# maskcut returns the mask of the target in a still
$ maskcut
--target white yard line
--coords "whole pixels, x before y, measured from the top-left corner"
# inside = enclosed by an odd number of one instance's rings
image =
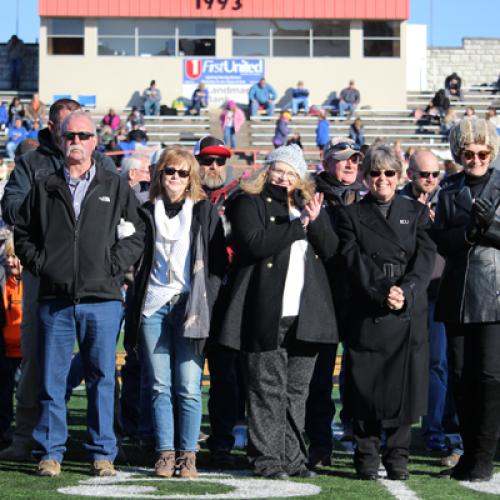
[[[379,481],[389,492],[392,495],[399,500],[420,500],[416,493],[407,486],[404,481],[396,481],[384,479],[380,479]]]

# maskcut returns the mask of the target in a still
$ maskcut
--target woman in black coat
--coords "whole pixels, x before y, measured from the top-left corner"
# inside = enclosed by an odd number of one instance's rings
[[[300,147],[292,145],[276,149],[268,159],[268,166],[254,182],[244,188],[246,192],[237,198],[226,213],[231,223],[235,256],[230,283],[230,297],[219,340],[221,344],[242,351],[244,367],[247,380],[249,440],[248,453],[257,475],[275,478],[285,478],[289,476],[310,477],[315,474],[306,468],[306,449],[303,437],[305,403],[318,349],[322,344],[337,343],[338,337],[331,293],[323,261],[332,257],[336,250],[338,240],[325,213],[321,209],[322,195],[313,193],[312,185],[305,179],[306,167]]]
[[[455,161],[463,165],[464,171],[448,178],[440,193],[432,235],[446,261],[436,308],[436,320],[445,322],[448,339],[449,368],[464,448],[464,453],[455,468],[442,472],[458,480],[489,481],[493,473],[493,462],[500,430],[500,171],[493,168],[492,163],[498,152],[499,139],[494,125],[490,121],[463,119],[450,131],[450,148]]]
[[[389,479],[404,480],[409,477],[407,466],[412,423],[426,413],[428,364],[427,301],[426,290],[430,280],[435,257],[435,247],[427,233],[430,224],[428,208],[416,201],[396,196],[395,192],[402,170],[401,162],[393,149],[386,145],[377,145],[369,149],[363,165],[370,192],[360,203],[340,208],[337,218],[337,229],[340,240],[340,253],[351,279],[345,292],[350,308],[346,313],[346,405],[353,420],[355,447],[354,462],[359,479],[377,480],[381,431],[385,431],[387,442],[382,458]]]

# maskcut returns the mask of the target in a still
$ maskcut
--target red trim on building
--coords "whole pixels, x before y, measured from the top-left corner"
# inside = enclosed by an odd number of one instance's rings
[[[39,0],[39,15],[49,17],[150,17],[201,18],[260,18],[299,19],[374,19],[405,20],[409,18],[410,0],[212,0],[164,0]]]

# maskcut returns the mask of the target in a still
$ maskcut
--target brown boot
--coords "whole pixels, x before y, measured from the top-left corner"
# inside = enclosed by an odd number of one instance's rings
[[[155,475],[160,477],[169,478],[173,477],[176,469],[175,452],[173,451],[160,451],[155,466]]]
[[[180,452],[176,462],[176,466],[179,472],[179,477],[189,479],[197,479],[198,475],[196,467],[196,452]]]

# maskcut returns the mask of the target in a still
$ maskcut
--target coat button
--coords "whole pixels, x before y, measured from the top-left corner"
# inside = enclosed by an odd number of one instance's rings
[[[269,204],[270,203],[272,202],[272,198],[271,197],[267,197],[266,200]]]
[[[405,250],[401,250],[400,252],[400,256],[405,256],[406,255],[406,251]]]
[[[376,324],[380,323],[380,318],[374,318],[373,322]]]
[[[377,258],[379,254],[377,253],[373,253],[371,256],[372,259],[376,259]]]
[[[316,253],[315,255],[315,259],[319,259],[319,257]]]
[[[271,216],[269,220],[272,222],[275,222],[275,217],[273,216]]]
[[[273,267],[273,263],[271,262],[269,262],[265,265],[267,265],[267,269],[268,267],[269,269]]]

